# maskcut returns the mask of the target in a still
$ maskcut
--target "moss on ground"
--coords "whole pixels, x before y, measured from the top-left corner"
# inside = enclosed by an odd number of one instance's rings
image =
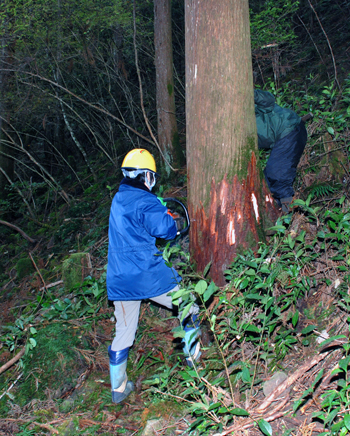
[[[11,391],[12,397],[11,401],[21,407],[28,403],[34,399],[42,400],[50,398],[60,398],[74,388],[80,375],[85,371],[86,365],[75,348],[83,348],[87,346],[82,337],[83,332],[79,329],[60,323],[53,323],[40,328],[35,338],[36,342],[36,347],[26,355],[23,360],[24,366],[23,375],[15,387]],[[4,396],[0,402],[0,416],[4,416],[8,409],[7,401],[10,397]],[[0,380],[0,383],[8,384],[8,372],[6,379]]]

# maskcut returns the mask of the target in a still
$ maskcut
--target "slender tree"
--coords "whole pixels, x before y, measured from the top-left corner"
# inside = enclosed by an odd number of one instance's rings
[[[267,209],[272,208],[273,203],[264,184],[262,175],[257,166],[258,152],[253,96],[253,89],[248,0],[205,0],[185,0],[186,49],[186,107],[189,208],[192,224],[190,236],[190,247],[192,256],[201,272],[211,262],[210,276],[220,286],[225,284],[224,272],[236,254],[247,248],[255,248],[259,240],[264,240],[264,231],[263,222]]]
[[[155,52],[156,80],[156,98],[157,110],[158,132],[158,141],[164,156],[169,163],[177,168],[184,163],[184,157],[181,151],[179,143],[179,137],[175,111],[174,83],[173,76],[172,28],[171,23],[171,0],[154,0],[154,30]],[[169,175],[170,169],[166,162],[164,162],[164,168]]]
[[[9,72],[2,71],[2,68],[6,67],[8,68],[11,63],[11,59],[7,28],[8,23],[6,15],[0,20],[2,31],[0,34],[0,167],[2,171],[0,171],[0,198],[6,198],[6,190],[4,189],[8,184],[8,180],[13,178],[14,171],[13,148],[9,147],[5,133],[10,116],[8,98],[8,94],[10,91],[10,87],[9,87],[11,75]]]

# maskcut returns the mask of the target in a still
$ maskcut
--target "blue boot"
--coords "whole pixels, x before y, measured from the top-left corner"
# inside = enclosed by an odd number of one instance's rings
[[[199,337],[201,333],[199,326],[199,323],[197,315],[192,315],[189,321],[185,321],[184,325],[185,337],[181,340],[184,345],[183,351],[186,357],[186,362],[189,367],[193,367],[195,362],[199,360],[201,355]]]
[[[134,384],[128,380],[126,372],[127,363],[129,348],[124,349],[119,351],[112,351],[110,345],[108,349],[109,358],[110,374],[112,397],[112,401],[115,403],[119,403],[125,399],[134,389]]]

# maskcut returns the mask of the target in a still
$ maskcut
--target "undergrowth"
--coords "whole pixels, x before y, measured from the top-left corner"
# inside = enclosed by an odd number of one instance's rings
[[[234,423],[236,417],[249,416],[256,397],[267,375],[277,370],[288,354],[295,352],[297,346],[315,352],[317,334],[324,326],[324,318],[313,319],[313,323],[304,323],[305,315],[298,308],[302,300],[315,293],[324,284],[333,289],[330,299],[340,312],[347,314],[349,310],[348,284],[349,280],[348,268],[350,261],[349,252],[350,214],[344,196],[333,209],[320,212],[319,208],[312,208],[309,201],[297,200],[294,204],[304,211],[308,225],[314,226],[310,233],[303,230],[296,234],[293,230],[290,216],[279,219],[274,229],[278,232],[269,245],[261,244],[257,252],[250,251],[238,256],[225,273],[229,285],[222,289],[217,288],[214,283],[205,277],[195,280],[183,271],[184,285],[173,296],[173,302],[186,314],[194,301],[200,302],[202,329],[209,329],[212,336],[212,343],[203,349],[204,356],[201,362],[192,369],[188,368],[161,366],[156,374],[148,379],[149,393],[156,398],[165,396],[185,401],[195,419],[190,427],[197,434],[209,434],[222,431]],[[323,393],[319,412],[314,414],[315,419],[323,422],[325,430],[333,432],[341,430],[341,434],[346,434],[349,421],[347,393],[350,387],[348,380],[348,366],[350,359],[347,355],[349,346],[346,342],[344,349],[344,358],[334,372],[339,378],[336,389]],[[329,262],[339,282],[333,283],[324,276],[316,275],[312,265],[316,262]],[[294,412],[299,408],[303,398],[307,397],[322,378],[322,372],[316,381],[295,405]],[[257,423],[263,434],[271,434],[271,425],[260,419]],[[348,319],[340,335],[328,338],[322,345],[344,336],[348,328]],[[168,261],[172,254],[178,256],[179,247],[169,247],[165,254]],[[180,325],[173,330],[175,336],[184,336]],[[339,334],[335,325],[329,332],[330,336]]]

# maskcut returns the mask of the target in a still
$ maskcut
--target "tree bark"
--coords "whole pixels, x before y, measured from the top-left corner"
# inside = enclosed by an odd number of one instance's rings
[[[158,128],[158,141],[161,149],[167,161],[178,169],[184,162],[184,156],[180,148],[178,131],[175,110],[174,84],[173,75],[172,29],[171,22],[171,0],[154,0],[154,31],[155,53],[156,81],[156,96]],[[163,168],[169,177],[170,174],[170,168],[164,161]]]
[[[264,182],[263,176],[257,165],[258,154],[256,124],[254,109],[252,69],[250,38],[249,9],[248,0],[205,0],[185,0],[186,51],[186,114],[189,209],[191,218],[190,247],[192,257],[199,271],[203,271],[207,264],[212,261],[210,276],[219,287],[225,284],[224,272],[237,254],[248,248],[256,249],[259,241],[264,240],[264,217],[268,211],[273,211],[273,201]]]

